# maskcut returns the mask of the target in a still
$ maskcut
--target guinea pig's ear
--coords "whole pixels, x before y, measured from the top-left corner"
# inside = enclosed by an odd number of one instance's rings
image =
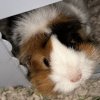
[[[32,55],[29,55],[27,50],[26,50],[22,52],[22,49],[20,53],[18,56],[19,60],[20,58],[20,63],[26,66],[28,66],[30,64],[31,56]]]

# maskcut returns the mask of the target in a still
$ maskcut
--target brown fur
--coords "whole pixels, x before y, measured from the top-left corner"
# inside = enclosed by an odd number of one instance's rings
[[[48,70],[44,71],[41,71],[32,76],[31,81],[31,82],[35,84],[36,87],[39,91],[40,92],[43,94],[47,94],[45,95],[49,94],[53,94],[52,90],[54,86],[54,83],[50,80],[48,76],[50,73],[50,71]]]
[[[49,68],[43,63],[43,59],[45,58],[49,60],[50,63],[50,59],[49,56],[52,49],[52,45],[50,39],[48,38],[51,38],[47,36],[43,33],[40,33],[32,37],[27,42],[22,45],[21,44],[19,58],[23,64],[24,63],[26,62],[29,66],[30,76],[29,74],[29,79],[34,85],[35,83],[35,85],[40,92],[44,94],[52,93],[52,88],[53,90],[54,85],[51,80],[50,80],[48,76],[49,76],[51,71],[50,68]]]
[[[79,50],[86,53],[87,57],[95,61],[95,60],[99,61],[97,60],[100,59],[100,55],[97,54],[99,54],[99,50],[91,43],[83,43],[81,44],[80,44],[78,48],[79,48]]]

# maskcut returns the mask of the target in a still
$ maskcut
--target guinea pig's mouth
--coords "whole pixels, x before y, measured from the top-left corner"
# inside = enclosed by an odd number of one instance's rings
[[[55,85],[54,86],[53,91],[59,93],[66,94],[67,92],[67,94],[72,92],[80,86],[82,86],[80,85],[84,83],[84,80],[83,83],[81,78],[80,81],[75,82],[71,82],[65,79],[62,80],[57,82],[54,82]],[[52,76],[51,75],[51,77],[52,77]]]

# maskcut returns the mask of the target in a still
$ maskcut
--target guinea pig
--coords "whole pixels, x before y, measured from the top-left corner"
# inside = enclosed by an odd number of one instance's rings
[[[99,62],[100,58],[100,54],[98,49],[88,38],[88,34],[90,34],[89,17],[85,7],[84,8],[83,0],[66,0],[66,2],[61,2],[47,6],[39,8],[35,10],[30,11],[14,17],[12,21],[10,20],[9,24],[7,24],[11,26],[11,31],[12,35],[10,39],[15,48],[13,50],[18,51],[16,55],[19,59],[22,64],[27,66],[28,70],[29,70],[29,74],[28,78],[32,84],[34,84],[38,90],[42,93],[46,94],[61,93],[66,93],[64,94],[71,92],[77,88],[82,84],[88,79],[90,78]]]

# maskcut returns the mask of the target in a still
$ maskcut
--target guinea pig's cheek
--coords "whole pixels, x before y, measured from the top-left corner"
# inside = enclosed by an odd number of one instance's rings
[[[96,65],[95,61],[88,58],[86,53],[83,53],[82,51],[81,56],[80,62],[80,66],[82,73],[82,80],[83,82],[90,78],[95,70]]]
[[[43,71],[39,72],[36,74],[31,78],[31,82],[35,85],[39,92],[41,92],[43,94],[51,94],[54,87],[54,83],[52,81],[49,77],[50,73],[49,71]]]
[[[91,77],[91,76],[95,70],[96,66],[98,65],[98,61],[99,57],[98,51],[92,44],[88,44],[84,43],[86,44],[81,44],[79,47],[79,48],[81,51],[80,56],[81,54],[80,64],[83,75],[83,80],[85,80]]]

